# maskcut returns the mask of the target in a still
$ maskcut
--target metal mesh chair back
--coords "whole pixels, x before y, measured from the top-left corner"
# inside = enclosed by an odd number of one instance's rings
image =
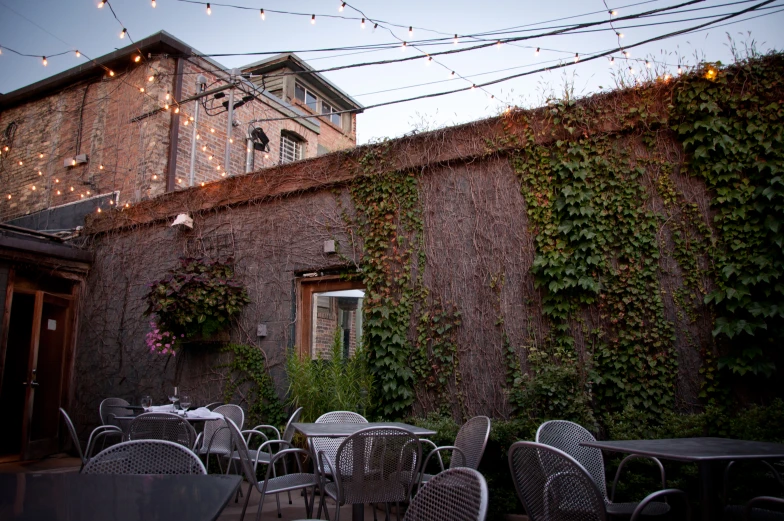
[[[205,452],[209,449],[209,453],[226,455],[231,454],[232,439],[229,430],[225,429],[226,424],[221,421],[209,421],[205,423],[202,439],[202,451]],[[244,412],[239,406],[231,404],[227,404],[216,407],[213,412],[220,413],[227,419],[235,423],[241,431],[244,422]]]
[[[340,481],[342,493],[341,503],[371,503],[400,502],[408,499],[421,461],[421,445],[417,436],[406,429],[390,427],[363,429],[346,438],[338,448],[334,462],[335,466],[335,480]]]
[[[419,491],[412,501],[404,517],[404,521],[483,521],[486,515],[488,500],[488,491],[486,481],[480,473],[473,469],[463,467],[446,470],[435,476]]]
[[[87,461],[86,460],[81,448],[81,446],[74,426],[69,416],[63,408],[60,408],[59,410],[67,427],[73,443],[83,464]]]
[[[283,441],[291,442],[296,431],[292,424],[300,421],[300,419],[304,408],[300,407],[292,414],[287,423],[284,431],[282,437]]]
[[[138,440],[142,439],[165,440],[177,443],[191,449],[195,443],[196,433],[194,429],[187,420],[175,414],[167,413],[145,413],[133,419],[130,423],[127,429],[127,436],[128,440]]]
[[[311,437],[312,454],[317,455],[322,452],[334,462],[338,447],[346,438],[341,438]],[[357,413],[346,411],[334,411],[323,414],[314,423],[368,423],[364,417]]]
[[[485,416],[476,416],[467,421],[459,430],[455,440],[455,446],[459,448],[465,457],[465,461],[463,463],[460,458],[453,455],[450,461],[450,468],[459,466],[473,469],[477,469],[481,460],[490,432],[491,422],[489,418]]]
[[[102,425],[120,425],[113,418],[116,416],[133,416],[133,410],[121,407],[124,406],[130,406],[129,402],[120,398],[105,398],[99,406],[99,412],[101,419]]]
[[[509,451],[509,464],[518,495],[531,521],[606,521],[605,503],[602,495],[588,472],[572,457],[559,449],[538,443],[521,441],[513,444]]]
[[[176,443],[163,440],[137,440],[121,443],[106,449],[88,461],[81,473],[88,474],[111,474],[134,475],[157,474],[207,474],[206,469],[197,456],[188,449]]]
[[[257,485],[258,481],[254,468],[247,444],[241,433],[240,429],[232,420],[227,418],[225,422],[214,422],[223,424],[222,426],[228,426],[228,430],[232,445],[239,456],[242,470],[246,480],[252,484]]]
[[[561,420],[554,420],[543,423],[538,429],[536,435],[537,442],[557,448],[568,454],[581,464],[592,477],[601,493],[604,500],[608,501],[604,463],[601,449],[580,446],[580,443],[596,441],[595,437],[583,427],[573,422]]]

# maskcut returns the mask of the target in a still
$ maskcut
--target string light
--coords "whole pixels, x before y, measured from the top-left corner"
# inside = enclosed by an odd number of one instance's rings
[[[401,48],[404,52],[407,46],[407,42],[405,41],[403,41]]]
[[[212,12],[211,9],[210,3],[207,3],[206,9],[206,13],[207,15],[211,15]]]
[[[99,170],[103,170],[104,168],[105,167],[101,164],[100,166],[99,164]]]
[[[134,58],[134,62],[138,63],[139,62],[141,61],[141,57],[140,55],[136,55]]]
[[[634,70],[633,67],[630,66],[629,69],[630,73],[633,74],[636,72]]]
[[[157,174],[154,174],[152,177],[153,180],[157,180],[158,177]]]
[[[210,128],[210,132],[213,133],[215,132],[215,128]]]
[[[115,76],[115,75],[114,71],[110,70],[109,71],[109,76],[111,77]]]
[[[365,18],[362,18],[361,21],[361,29],[365,29]]]
[[[431,64],[433,60],[432,56],[427,55],[427,57],[426,64],[429,65]]]
[[[120,39],[126,38],[125,37],[127,33],[127,29],[125,28],[123,28],[120,34]]]
[[[110,205],[113,205],[114,203],[114,201],[110,199],[109,202]]]
[[[76,166],[76,164],[77,164],[75,159],[72,159],[71,164],[71,166]]]
[[[338,9],[340,11],[338,12],[343,12],[344,9],[346,5],[346,2],[342,2]]]
[[[151,0],[151,4],[152,8],[156,8],[156,0]]]
[[[539,56],[540,52],[540,48],[538,47],[537,47],[534,54],[536,55],[534,56]]]
[[[169,110],[169,106],[168,103],[165,103],[164,106],[164,111],[168,111]]]
[[[129,205],[131,204],[127,203],[125,204],[125,208],[127,208],[131,206]]]
[[[70,188],[71,193],[72,192],[74,191],[74,187],[72,185]]]
[[[34,184],[32,187],[33,192],[34,191],[36,190],[36,186]]]
[[[203,151],[206,151],[207,147],[205,144],[202,148]]]
[[[615,60],[614,57],[610,57],[610,59],[609,60],[611,65],[614,65]]]
[[[179,107],[175,107],[174,112],[176,114],[178,114],[180,111]]]
[[[623,53],[626,58],[629,58],[631,54],[629,51],[624,50]]]
[[[154,79],[154,75],[150,75],[148,78],[148,82],[153,82],[155,78]]]
[[[100,1],[97,6],[99,8],[103,8],[104,4],[106,4],[107,0],[100,0]]]
[[[458,36],[456,33],[454,36],[454,44],[458,44]]]
[[[311,23],[313,26],[316,22],[316,16],[317,15],[313,14],[311,19]]]
[[[233,142],[233,138],[230,138],[229,140],[230,144],[233,144],[234,140]]]
[[[101,208],[99,208],[101,207],[97,208],[97,213],[101,213]]]
[[[611,10],[610,9],[609,14],[613,17],[617,16],[618,13],[617,10]]]
[[[75,51],[75,55],[77,58],[81,57],[81,54],[79,50],[77,50]]]
[[[59,183],[59,178],[56,178],[55,181],[55,183]]]
[[[646,67],[646,68],[650,69],[651,68],[651,64],[649,60],[648,62],[647,59],[645,63]]]
[[[624,39],[624,34],[620,32],[617,32],[617,37],[622,39],[623,37]]]
[[[41,171],[38,171],[38,175],[41,176],[43,175]]]
[[[146,92],[145,91],[144,87],[140,87],[139,90],[142,93]]]
[[[12,199],[12,195],[10,194],[8,194],[7,197],[7,199],[10,199],[8,200]]]
[[[186,126],[190,123],[189,122],[186,118],[186,120],[184,120],[183,125]]]
[[[205,182],[201,182],[200,184],[203,188],[205,186]]]
[[[374,32],[378,27],[378,23],[374,23]]]
[[[476,86],[475,84],[472,84],[471,90],[473,90],[477,87]]]
[[[196,136],[197,141],[198,140],[200,139],[200,135],[198,133]]]
[[[455,76],[455,71],[451,71],[450,76],[452,78],[456,77]]]
[[[260,10],[260,17],[263,22],[265,19],[265,13],[263,8],[261,9]]]
[[[23,166],[23,161],[20,161],[18,162],[19,166]]]
[[[682,74],[682,69],[681,64],[678,64],[678,67],[677,72],[679,75]]]
[[[170,94],[167,90],[167,93],[165,95],[165,99],[168,100],[170,99]]]
[[[666,74],[664,77],[665,82],[666,81],[669,81],[671,79],[671,75],[670,74]]]
[[[86,192],[87,195],[91,195],[91,193],[89,190],[87,191]]]
[[[497,43],[497,49],[500,49],[501,47],[502,42],[499,40]]]
[[[43,66],[47,66],[48,64],[48,60],[47,62],[46,56],[42,56],[42,62]]]
[[[579,53],[575,53],[574,59],[574,63],[577,63],[579,60]]]
[[[410,26],[408,31],[409,37],[413,37],[413,28],[414,27]]]
[[[61,191],[59,190],[57,190],[56,193],[56,195],[61,195]]]
[[[43,153],[39,153],[39,158],[43,158],[44,156],[44,154]]]

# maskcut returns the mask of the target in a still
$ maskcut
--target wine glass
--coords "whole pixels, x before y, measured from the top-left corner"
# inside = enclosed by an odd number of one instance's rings
[[[182,395],[179,399],[181,408],[184,412],[184,416],[187,416],[187,411],[189,407],[190,407],[192,403],[191,399],[189,395]]]
[[[175,404],[178,400],[179,398],[178,387],[174,387],[173,393],[169,395],[169,400],[172,404],[172,409],[176,411],[176,407]]]
[[[152,400],[151,396],[143,396],[141,400],[141,406],[144,408],[145,412],[149,412],[151,408],[152,404]]]

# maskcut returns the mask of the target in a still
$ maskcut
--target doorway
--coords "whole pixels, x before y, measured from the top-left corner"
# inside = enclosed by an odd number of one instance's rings
[[[4,357],[0,358],[2,385],[0,389],[0,408],[3,412],[4,425],[0,432],[0,459],[5,460],[38,458],[58,452],[60,428],[59,408],[63,402],[67,355],[71,346],[73,303],[72,295],[54,294],[22,284],[9,290],[7,333]]]

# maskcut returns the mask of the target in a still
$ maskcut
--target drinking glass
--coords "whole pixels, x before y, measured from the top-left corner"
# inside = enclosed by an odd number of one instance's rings
[[[176,405],[175,405],[179,398],[178,387],[174,387],[173,393],[169,396],[169,400],[172,404],[174,410],[176,410]]]
[[[180,406],[181,408],[184,412],[184,416],[187,416],[187,411],[188,409],[191,405],[192,404],[190,396],[186,395],[182,395],[179,399]]]
[[[149,396],[143,396],[140,403],[143,408],[144,408],[145,412],[149,412],[151,408],[152,404],[152,398]]]

